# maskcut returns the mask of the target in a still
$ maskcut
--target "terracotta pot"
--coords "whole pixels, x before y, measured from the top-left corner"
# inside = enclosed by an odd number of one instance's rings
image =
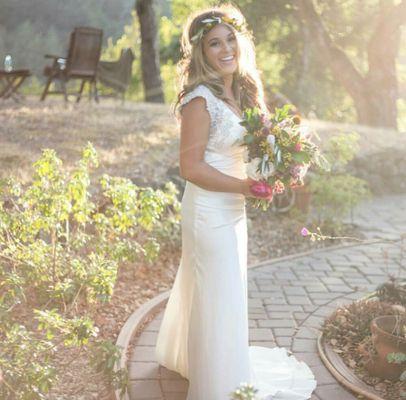
[[[405,368],[405,364],[388,363],[387,356],[390,353],[397,353],[399,352],[406,353],[406,338],[395,335],[396,325],[404,326],[406,322],[406,318],[394,315],[389,315],[387,316],[380,316],[372,320],[370,327],[372,335],[372,340],[377,354],[371,362],[367,366],[370,373],[385,379],[390,379],[394,380],[398,379]]]
[[[299,186],[294,188],[295,196],[296,194],[295,201],[295,205],[298,209],[304,213],[308,213],[309,211],[310,204],[311,198],[311,192],[307,184],[303,186]]]

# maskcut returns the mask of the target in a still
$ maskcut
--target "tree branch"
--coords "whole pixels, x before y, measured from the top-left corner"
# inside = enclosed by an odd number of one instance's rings
[[[363,92],[364,84],[364,78],[352,63],[344,51],[334,44],[321,19],[314,7],[313,0],[299,0],[298,3],[300,16],[303,18],[308,25],[313,35],[313,39],[317,42],[322,58],[332,70],[334,75],[354,98],[356,98]]]
[[[368,46],[368,57],[372,64],[379,64],[379,60],[382,60],[387,57],[395,58],[398,52],[399,30],[400,26],[406,23],[406,0],[404,0],[396,6],[391,7],[386,13],[382,14],[378,21],[377,26],[372,36]]]

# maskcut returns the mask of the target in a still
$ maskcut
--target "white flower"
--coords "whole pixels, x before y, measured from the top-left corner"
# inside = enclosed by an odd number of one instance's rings
[[[309,126],[302,125],[298,128],[300,135],[300,137],[305,138],[309,138],[310,136],[310,130]]]
[[[267,178],[273,175],[274,171],[275,173],[274,165],[268,161],[269,157],[268,154],[265,154],[261,162],[260,168],[262,177]]]
[[[266,154],[262,159],[258,157],[253,159],[247,164],[246,169],[247,174],[251,179],[258,180],[265,179],[273,175],[275,171],[273,163],[268,162],[268,155]]]
[[[270,134],[270,135],[267,136],[267,140],[268,142],[272,147],[273,149],[275,142],[275,136]]]
[[[259,171],[259,165],[261,162],[261,158],[258,157],[253,159],[247,164],[246,169],[247,175],[252,179],[257,180],[261,179],[261,175]]]

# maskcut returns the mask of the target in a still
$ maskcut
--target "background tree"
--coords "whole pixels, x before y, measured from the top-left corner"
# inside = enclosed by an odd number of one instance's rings
[[[367,58],[368,68],[365,74],[361,73],[342,49],[332,39],[312,1],[300,0],[298,4],[299,15],[304,21],[303,25],[308,27],[310,31],[315,44],[319,50],[322,59],[330,68],[337,80],[343,85],[354,100],[359,124],[397,128],[397,107],[398,89],[396,65],[396,59],[399,48],[400,26],[406,22],[406,1],[404,0],[395,6],[392,1],[379,1],[379,14],[375,16],[375,27],[368,41],[367,48]]]
[[[146,102],[164,102],[164,97],[160,73],[159,50],[159,45],[157,23],[154,8],[154,0],[137,0],[135,7],[139,19],[141,36],[141,66],[145,97]]]

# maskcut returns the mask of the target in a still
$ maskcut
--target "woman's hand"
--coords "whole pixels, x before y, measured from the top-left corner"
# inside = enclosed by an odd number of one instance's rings
[[[241,191],[242,194],[247,197],[252,197],[257,198],[251,191],[251,185],[252,185],[258,181],[256,181],[254,180],[248,177],[248,178],[242,180]]]
[[[251,197],[255,198],[264,199],[271,201],[273,196],[272,189],[270,186],[263,182],[256,181],[248,177],[247,179],[242,180],[242,188],[241,192],[247,197]]]

